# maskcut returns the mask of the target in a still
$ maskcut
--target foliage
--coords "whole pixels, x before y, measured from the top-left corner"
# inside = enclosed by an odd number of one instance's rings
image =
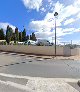
[[[26,38],[26,40],[29,40],[29,35],[27,35]]]
[[[32,34],[32,40],[35,41],[36,41],[36,38],[34,32]]]
[[[30,34],[30,40],[36,41],[36,38],[34,32],[33,32],[31,36]]]
[[[6,42],[9,44],[12,38],[13,31],[11,27],[10,28],[8,24],[6,32]]]
[[[26,30],[25,27],[22,33],[22,41],[26,41]]]
[[[3,29],[1,27],[0,32],[0,40],[4,40],[5,37]]]
[[[19,32],[19,41],[22,42],[22,32]]]
[[[16,41],[19,41],[19,34],[17,26],[15,29],[15,33]]]
[[[73,44],[67,44],[64,46],[70,47],[70,49],[78,48],[77,47],[77,45],[75,44],[71,45]]]
[[[21,43],[23,41],[24,42],[28,40],[31,40],[36,41],[36,38],[34,32],[30,35],[26,35],[26,29],[24,28],[25,29],[21,32],[19,32],[17,27],[15,28],[15,32],[13,32],[13,29],[8,25],[6,30],[6,34],[4,34],[4,30],[2,29],[0,29],[0,40],[6,40],[7,44],[10,44],[11,41],[14,41],[15,44],[18,44],[16,42],[20,41]]]
[[[30,40],[32,40],[32,35],[30,35]]]

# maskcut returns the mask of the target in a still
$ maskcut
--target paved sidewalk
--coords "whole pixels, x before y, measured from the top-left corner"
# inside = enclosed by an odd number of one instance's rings
[[[62,78],[45,78],[35,77],[23,76],[8,74],[0,73],[0,92],[11,92],[9,91],[14,92],[79,92],[79,91],[67,83],[70,82],[76,82],[79,80],[77,79]],[[17,81],[17,80],[21,81],[25,79],[26,81],[27,79],[26,84],[22,84]],[[1,78],[2,75],[3,78]]]

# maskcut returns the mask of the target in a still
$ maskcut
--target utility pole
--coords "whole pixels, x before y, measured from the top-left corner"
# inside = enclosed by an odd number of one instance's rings
[[[53,43],[54,37],[52,37],[52,45]]]
[[[56,18],[58,15],[58,13],[56,11],[54,15],[55,19],[55,58],[56,56]]]
[[[72,44],[72,39],[71,41],[71,46]]]

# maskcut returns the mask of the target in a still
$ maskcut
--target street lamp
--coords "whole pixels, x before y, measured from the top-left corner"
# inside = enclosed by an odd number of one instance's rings
[[[54,13],[55,19],[55,58],[56,56],[56,18],[58,15],[58,13],[56,12]]]

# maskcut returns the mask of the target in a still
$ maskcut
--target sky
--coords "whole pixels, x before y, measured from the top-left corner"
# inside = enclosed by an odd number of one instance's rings
[[[73,43],[80,44],[80,0],[0,0],[0,28],[3,28],[5,33],[8,24],[9,26],[10,24],[10,28],[11,26],[14,31],[16,26],[17,27],[19,28],[19,31],[23,31],[24,27],[26,28],[26,33],[28,34],[32,34],[30,33],[35,32],[37,39],[46,39],[50,41],[50,42],[54,41],[55,27],[55,20],[54,13],[57,12],[58,12],[58,16],[56,18],[56,25],[57,41],[58,44],[64,42],[70,43],[72,39],[72,41]]]

